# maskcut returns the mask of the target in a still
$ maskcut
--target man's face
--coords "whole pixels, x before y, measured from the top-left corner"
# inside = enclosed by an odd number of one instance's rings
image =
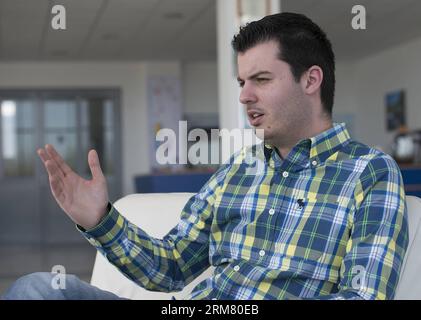
[[[279,47],[275,41],[269,41],[256,45],[245,52],[238,54],[238,80],[241,87],[240,101],[247,109],[247,113],[250,124],[257,129],[264,129],[264,135],[265,141],[279,147],[284,147],[294,142],[300,135],[308,124],[311,118],[311,108],[309,108],[303,89],[300,82],[296,82],[287,63],[278,59]]]

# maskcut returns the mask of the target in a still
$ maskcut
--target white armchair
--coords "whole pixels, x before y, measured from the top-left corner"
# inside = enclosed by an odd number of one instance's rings
[[[167,234],[179,221],[181,211],[186,203],[193,193],[151,193],[147,194],[134,194],[121,198],[113,204],[119,211],[123,215],[131,222],[139,226],[151,236],[161,238]],[[211,267],[187,286],[180,292],[166,293],[150,291],[144,289],[127,278],[114,266],[110,263],[98,252],[94,266],[91,280],[91,284],[100,288],[114,293],[122,297],[140,300],[170,300],[173,296],[177,299],[181,299],[193,290],[196,285],[212,273],[213,268]]]
[[[152,236],[161,238],[173,227],[177,224],[182,209],[187,201],[194,194],[188,193],[153,193],[149,194],[133,194],[118,200],[114,205],[126,218],[146,231]],[[164,293],[148,291],[140,287],[120,273],[117,268],[110,264],[101,254],[97,253],[96,259],[91,280],[91,284],[105,290],[113,292],[122,297],[141,300],[146,299],[171,299],[173,295],[177,299],[183,298],[201,281],[209,276],[213,271],[212,266],[180,292]],[[395,299],[421,299],[421,281],[418,274],[421,269],[421,218],[421,199],[413,196],[407,196],[407,202],[409,217],[409,244],[402,271]]]

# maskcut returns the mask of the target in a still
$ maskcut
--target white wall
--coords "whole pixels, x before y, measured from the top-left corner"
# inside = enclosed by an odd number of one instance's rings
[[[203,61],[183,64],[176,62],[137,62],[119,63],[115,62],[87,63],[0,63],[0,88],[53,88],[120,87],[122,91],[122,132],[123,194],[134,192],[133,175],[149,172],[149,160],[146,154],[149,136],[147,128],[147,100],[146,83],[148,75],[159,75],[163,74],[178,75],[182,80],[182,88],[184,96],[184,111],[189,113],[230,112],[237,106],[230,106],[231,111],[225,111],[218,107],[218,70],[217,63],[213,61]],[[382,146],[388,153],[393,134],[386,133],[384,96],[386,92],[402,88],[406,91],[407,115],[408,124],[411,129],[421,128],[421,87],[419,79],[421,72],[421,64],[418,57],[421,50],[421,38],[409,43],[387,50],[354,63],[337,63],[336,72],[337,83],[334,109],[334,113],[340,120],[354,117],[353,137],[362,142],[375,146]]]
[[[123,179],[123,194],[134,192],[133,175],[148,172],[149,168],[148,158],[145,153],[147,144],[147,110],[146,87],[145,83],[147,64],[143,63],[107,63],[0,63],[0,85],[1,89],[10,88],[57,88],[118,87],[122,89],[121,106],[122,149]]]
[[[353,66],[348,63],[339,63],[336,64],[336,81],[335,96],[333,110],[333,120],[336,122],[347,122],[347,127],[353,139],[359,139],[358,129],[358,123],[356,123],[357,103],[356,93],[355,74]]]
[[[363,142],[373,146],[380,146],[387,152],[391,152],[391,144],[394,134],[386,131],[385,95],[387,92],[404,89],[406,96],[406,115],[408,127],[412,129],[421,129],[421,85],[420,81],[421,67],[420,59],[421,45],[421,38],[365,58],[354,63],[350,63],[341,67],[337,74],[339,88],[335,108],[338,110],[345,106],[342,111],[355,113],[355,120],[356,138]]]
[[[350,129],[353,138],[369,145],[379,147],[390,153],[394,134],[386,131],[385,94],[388,92],[401,89],[405,89],[406,99],[406,116],[409,129],[421,129],[421,83],[419,75],[421,74],[421,62],[419,57],[421,50],[421,37],[412,41],[354,62],[346,62],[338,61],[336,67],[336,90],[333,114],[335,120],[351,120]],[[202,62],[196,64],[192,63],[183,67],[183,72],[185,100],[185,107],[187,112],[205,112],[212,107],[213,96],[218,94],[218,87],[213,87],[213,78],[217,71],[212,62],[206,63]],[[237,105],[233,105],[228,111],[220,107],[218,112],[228,112],[230,115]],[[209,77],[202,75],[208,73]]]
[[[201,62],[195,62],[187,63],[183,65],[182,73],[184,97],[184,113],[211,113],[218,114],[218,86],[217,65],[216,61],[203,61]]]

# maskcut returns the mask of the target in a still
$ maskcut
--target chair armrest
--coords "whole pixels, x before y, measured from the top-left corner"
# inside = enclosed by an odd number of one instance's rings
[[[118,200],[114,204],[117,210],[131,222],[144,230],[151,236],[157,238],[162,238],[178,223],[182,209],[190,197],[194,195],[193,193],[153,193],[149,194],[135,194],[129,195]],[[212,274],[214,268],[210,268],[181,291],[172,293],[165,293],[148,291],[139,286],[125,276],[114,266],[110,263],[98,252],[96,257],[91,280],[91,284],[100,288],[114,293],[119,296],[131,299],[140,299],[163,300],[170,299],[174,296],[177,299],[181,299],[189,293],[198,283]]]

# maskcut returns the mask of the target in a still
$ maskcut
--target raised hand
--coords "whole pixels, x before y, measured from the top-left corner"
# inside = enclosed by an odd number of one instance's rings
[[[90,229],[98,224],[103,216],[105,215],[108,202],[108,193],[106,180],[102,172],[97,154],[95,150],[91,150],[88,154],[88,162],[92,176],[92,180],[86,180],[75,173],[66,163],[53,147],[52,145],[46,145],[45,148],[38,149],[37,152],[43,163],[48,173],[50,186],[53,195],[58,204],[75,223],[86,229]]]

